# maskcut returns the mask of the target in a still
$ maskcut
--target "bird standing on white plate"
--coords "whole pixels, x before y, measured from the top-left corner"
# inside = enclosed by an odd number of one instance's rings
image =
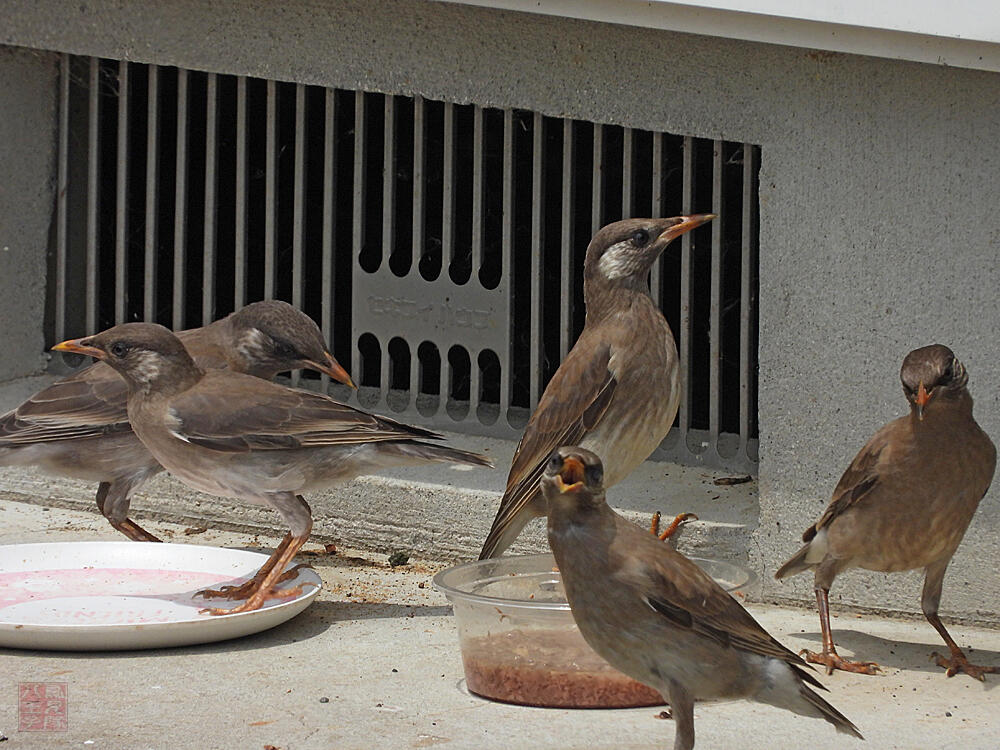
[[[441,437],[435,433],[360,411],[320,394],[286,387],[236,372],[199,369],[177,337],[161,325],[128,322],[96,335],[60,343],[53,349],[89,355],[106,362],[124,378],[128,387],[128,416],[133,430],[156,460],[183,483],[200,491],[271,507],[280,514],[290,531],[255,577],[240,588],[204,592],[206,596],[246,600],[234,609],[211,609],[212,615],[255,610],[271,597],[287,566],[307,539],[312,528],[312,512],[300,493],[327,487],[382,468],[431,462],[492,466],[488,458],[416,439]]]

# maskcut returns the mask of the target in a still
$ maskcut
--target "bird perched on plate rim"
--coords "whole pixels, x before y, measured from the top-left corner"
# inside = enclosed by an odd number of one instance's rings
[[[125,379],[128,387],[128,415],[133,430],[153,456],[171,474],[196,490],[270,507],[279,513],[290,530],[261,570],[243,586],[203,592],[206,596],[244,600],[235,609],[210,608],[211,615],[256,610],[274,593],[274,587],[285,576],[285,568],[311,534],[312,511],[300,493],[325,488],[365,473],[388,467],[433,462],[493,466],[485,457],[425,441],[440,435],[355,409],[318,393],[290,388],[237,372],[199,369],[175,334],[156,324],[126,323],[93,336],[62,342],[53,349],[89,355],[106,362]]]

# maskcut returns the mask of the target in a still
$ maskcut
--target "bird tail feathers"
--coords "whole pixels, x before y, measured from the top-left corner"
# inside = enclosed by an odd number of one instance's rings
[[[817,715],[833,725],[838,732],[851,735],[859,739],[864,740],[863,736],[855,725],[834,707],[803,683],[800,688],[800,696],[815,709]]]
[[[380,444],[381,450],[393,449],[402,457],[412,458],[416,461],[430,461],[493,468],[494,464],[491,460],[482,455],[441,445],[413,440],[415,441],[392,441]]]
[[[774,577],[779,580],[803,572],[812,568],[813,564],[806,559],[809,553],[810,545],[806,544],[791,558],[786,562],[775,572]]]
[[[809,686],[807,682],[825,690],[820,682],[802,668],[807,666],[767,657],[766,678],[760,690],[750,697],[755,700],[788,710],[800,715],[815,718],[821,718],[830,723],[840,732],[852,735],[860,739],[864,739],[855,725]]]
[[[508,517],[495,519],[479,555],[480,560],[490,559],[498,557],[512,545],[528,522],[536,516],[529,512],[521,513],[514,513]]]

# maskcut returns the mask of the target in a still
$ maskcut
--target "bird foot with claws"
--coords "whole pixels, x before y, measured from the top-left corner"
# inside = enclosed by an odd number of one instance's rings
[[[221,598],[232,600],[245,600],[252,596],[260,587],[263,577],[259,574],[237,586],[224,586],[219,589],[207,589],[196,592],[195,596],[201,596],[206,599]],[[283,573],[275,583],[279,584],[294,579],[298,574],[299,569],[312,566],[305,564],[298,564]],[[274,591],[275,596],[282,592]]]
[[[805,649],[798,653],[809,663],[822,665],[826,667],[826,674],[831,675],[834,670],[870,675],[876,675],[880,670],[880,666],[874,662],[863,662],[846,660],[834,651],[818,653]]]
[[[986,674],[1000,673],[1000,667],[994,666],[983,666],[971,664],[962,652],[955,653],[950,659],[936,651],[931,653],[930,657],[939,667],[947,669],[946,676],[951,677],[960,672],[967,674],[972,677],[984,682]]]
[[[259,609],[267,601],[273,599],[285,600],[300,596],[304,593],[303,586],[317,586],[312,582],[308,582],[286,589],[275,589],[265,594],[259,591],[255,593],[238,606],[232,609],[218,608],[204,608],[199,610],[199,614],[206,614],[214,616],[229,614],[236,614]]]

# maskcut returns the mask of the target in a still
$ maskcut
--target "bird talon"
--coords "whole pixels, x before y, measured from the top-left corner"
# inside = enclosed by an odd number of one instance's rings
[[[970,663],[961,651],[949,658],[934,650],[929,657],[939,666],[946,669],[946,677],[952,677],[961,672],[981,681],[985,681],[985,674],[1000,672],[1000,668],[993,666],[981,666]]]
[[[198,611],[198,614],[215,616],[225,614],[229,614],[230,610],[223,609],[219,608],[203,608]]]
[[[882,670],[876,662],[851,661],[843,658],[834,651],[829,651],[818,653],[804,649],[798,653],[806,662],[825,666],[827,676],[832,675],[835,670],[868,675],[876,675]]]
[[[248,585],[254,581],[252,579],[246,583],[239,586],[228,585],[220,587],[219,589],[206,589],[198,591],[194,595],[195,597],[200,596],[206,599],[217,598],[222,598],[234,600],[248,597],[252,592],[253,587]]]
[[[215,598],[223,598],[231,600],[244,600],[249,598],[259,589],[264,577],[259,571],[254,577],[239,585],[229,585],[221,586],[217,589],[207,589],[196,592],[193,596],[201,596],[206,599]],[[297,564],[284,572],[275,580],[274,586],[296,578],[300,569],[313,567],[307,564]],[[272,595],[282,598],[276,589]],[[265,576],[267,571],[264,571]]]

